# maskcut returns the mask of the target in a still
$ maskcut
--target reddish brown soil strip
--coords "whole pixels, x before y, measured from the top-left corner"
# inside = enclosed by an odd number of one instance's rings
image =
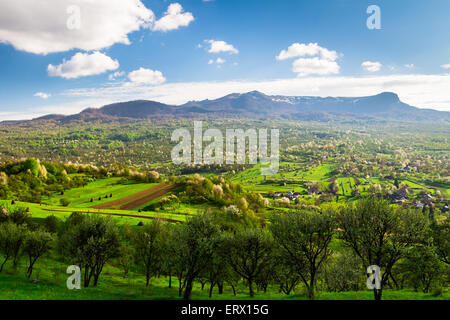
[[[145,204],[149,202],[166,194],[171,191],[180,186],[181,185],[164,185],[161,189],[156,191],[141,198],[134,200],[136,201],[129,202],[119,208],[122,210],[130,210],[136,208]]]
[[[337,180],[337,178],[332,178],[328,180],[326,181],[328,182],[333,182]]]
[[[172,223],[183,223],[183,221],[176,220],[172,219],[144,216],[134,215],[124,214],[112,213],[104,212],[84,211],[76,211],[77,213],[94,214],[107,215],[111,216],[128,217],[146,219],[154,220],[158,219],[164,221]],[[56,212],[74,212],[71,210],[67,210],[47,209],[41,209],[45,211]]]
[[[142,191],[123,198],[93,206],[92,208],[99,209],[105,209],[113,207],[123,206],[127,204],[132,203],[140,199],[146,198],[151,198],[147,202],[152,200],[157,197],[152,198],[151,195],[161,190],[165,190],[169,188],[170,190],[158,196],[158,197],[170,191],[174,189],[177,185],[158,184],[158,185]],[[134,206],[129,208],[134,208],[138,206]],[[145,204],[145,202],[141,204]]]
[[[353,177],[354,180],[356,185],[360,185],[361,183],[359,179],[355,177]]]

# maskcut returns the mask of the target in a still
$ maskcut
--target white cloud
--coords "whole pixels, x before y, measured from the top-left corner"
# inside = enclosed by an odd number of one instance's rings
[[[232,54],[237,54],[240,52],[232,45],[227,43],[227,42],[219,40],[205,40],[205,42],[209,43],[210,47],[208,51],[210,53],[215,53],[228,52]]]
[[[450,69],[450,64],[445,64],[440,66],[443,68],[446,69]]]
[[[50,95],[52,94],[49,94],[41,92],[38,92],[34,94],[35,97],[39,97],[43,99],[47,99],[52,96]]]
[[[124,76],[125,74],[125,72],[123,71],[118,71],[116,72],[115,72],[109,75],[108,78],[111,81],[113,81],[120,77]]]
[[[210,59],[208,62],[208,64],[214,64],[214,63],[218,64],[222,64],[226,62],[227,61],[223,59],[219,57],[220,58],[215,59],[217,60]]]
[[[380,70],[382,66],[383,65],[379,62],[364,61],[361,65],[366,71],[372,72],[376,72]]]
[[[339,57],[336,51],[332,51],[325,48],[321,47],[316,43],[303,44],[295,43],[289,46],[287,50],[282,50],[276,58],[278,60],[284,60],[297,57],[312,56],[319,55],[321,59],[325,60],[334,61]]]
[[[415,65],[413,64],[405,64],[404,66],[409,69],[411,69],[415,67]]]
[[[152,30],[157,31],[161,31],[165,32],[178,29],[180,27],[188,26],[194,19],[192,13],[188,12],[183,12],[182,6],[178,3],[170,4],[164,16],[155,22],[154,27],[153,25]]]
[[[340,67],[335,60],[339,57],[336,51],[332,51],[325,48],[321,47],[316,43],[302,44],[298,43],[294,43],[286,50],[282,50],[276,58],[278,60],[283,60],[300,57],[310,56],[314,58],[299,58],[294,61],[292,67],[292,71],[296,73],[300,77],[311,75],[319,75],[338,74],[340,70]]]
[[[319,75],[338,74],[340,69],[339,65],[334,61],[332,61],[315,57],[316,58],[307,58],[309,59],[301,58],[294,61],[292,71],[298,74],[299,77],[310,75]]]
[[[37,54],[44,54],[68,51],[74,49],[79,49],[87,51],[98,50],[109,47],[116,43],[130,44],[128,34],[143,28],[150,28],[154,21],[154,14],[139,0],[60,0],[48,1],[22,0],[20,1],[0,1],[0,42],[11,44],[15,49]],[[68,28],[75,25],[73,21],[79,21],[80,29]],[[79,8],[79,16],[77,9],[71,12],[68,8],[75,8]]]
[[[142,84],[157,85],[162,83],[166,81],[165,77],[163,75],[160,71],[155,71],[150,69],[146,69],[141,67],[140,69],[133,71],[128,74],[128,77],[132,83],[138,84]]]
[[[47,67],[48,74],[51,76],[58,76],[67,79],[71,79],[81,77],[101,74],[108,71],[115,70],[119,67],[118,61],[112,59],[108,56],[100,52],[96,51],[91,54],[85,53],[77,53],[68,61],[64,60],[62,64],[55,66],[51,64]]]

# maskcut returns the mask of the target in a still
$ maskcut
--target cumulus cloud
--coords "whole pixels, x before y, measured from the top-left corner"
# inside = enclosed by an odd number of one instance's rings
[[[382,66],[383,65],[379,62],[364,61],[361,65],[366,71],[372,72],[376,72],[380,70]]]
[[[440,66],[444,69],[450,69],[450,64],[445,64]]]
[[[294,61],[292,67],[292,71],[300,77],[311,75],[319,75],[338,74],[340,70],[340,66],[336,62],[338,55],[336,51],[329,50],[326,48],[320,46],[316,43],[303,44],[299,43],[294,43],[286,50],[282,50],[276,58],[278,61],[301,57],[309,56],[314,58],[299,58]]]
[[[208,52],[211,53],[216,53],[227,52],[233,54],[238,54],[239,52],[232,44],[228,44],[227,42],[219,40],[206,40],[204,41],[210,44],[210,46]]]
[[[56,52],[62,52],[77,49],[88,51],[99,50],[113,45],[116,43],[131,44],[127,35],[142,28],[150,28],[154,22],[154,13],[139,0],[69,0],[47,1],[22,0],[20,1],[0,1],[0,42],[12,45],[15,49],[36,54],[46,54]]]
[[[150,69],[146,69],[141,67],[140,69],[133,71],[128,74],[128,77],[132,83],[137,84],[142,84],[157,85],[162,83],[166,81],[165,77],[163,75],[160,71],[155,71]]]
[[[43,99],[47,99],[52,96],[50,95],[52,94],[49,94],[41,92],[38,92],[34,94],[35,97],[39,97]]]
[[[161,31],[165,32],[178,29],[178,28],[188,26],[194,19],[192,13],[188,12],[183,12],[182,6],[178,3],[170,4],[164,16],[155,22],[151,30],[157,31]]]
[[[325,60],[334,61],[339,57],[336,51],[332,51],[325,48],[321,47],[316,43],[303,44],[299,43],[295,43],[289,46],[287,50],[282,50],[276,58],[278,60],[284,60],[297,57],[310,56],[314,56],[319,55],[321,59]]]
[[[119,62],[100,52],[96,51],[91,54],[78,52],[68,61],[64,60],[60,65],[55,66],[51,64],[47,66],[47,69],[49,76],[58,76],[67,79],[71,79],[81,77],[101,74],[108,71],[115,70],[119,67]]]

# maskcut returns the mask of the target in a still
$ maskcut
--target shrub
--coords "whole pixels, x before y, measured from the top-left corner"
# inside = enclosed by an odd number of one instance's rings
[[[59,232],[63,222],[59,219],[53,215],[49,216],[47,216],[44,220],[42,225],[47,232],[53,233],[57,233]]]
[[[71,202],[69,199],[65,198],[61,198],[60,200],[60,204],[65,207],[69,206]]]

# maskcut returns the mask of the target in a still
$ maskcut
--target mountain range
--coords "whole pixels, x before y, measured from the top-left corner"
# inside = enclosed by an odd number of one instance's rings
[[[50,120],[66,122],[76,120],[90,121],[95,120],[111,120],[123,118],[140,119],[183,118],[223,118],[280,119],[326,121],[336,119],[369,119],[415,121],[425,121],[429,122],[442,121],[446,122],[450,121],[450,112],[440,111],[429,109],[420,109],[401,102],[397,94],[389,92],[385,92],[377,95],[364,97],[330,97],[296,96],[267,95],[257,91],[240,94],[234,93],[215,100],[192,101],[178,106],[165,104],[153,101],[143,100],[115,103],[98,108],[88,108],[77,114],[68,116],[52,114],[32,120]]]

